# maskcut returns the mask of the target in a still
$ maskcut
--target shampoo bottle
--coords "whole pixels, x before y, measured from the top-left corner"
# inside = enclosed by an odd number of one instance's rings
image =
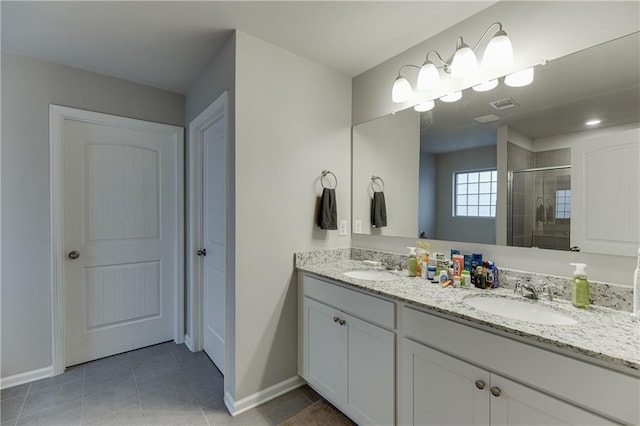
[[[589,284],[587,280],[586,268],[586,264],[580,263],[569,263],[577,268],[576,269],[573,276],[571,288],[572,294],[572,302],[575,307],[580,308],[588,308],[590,303],[590,295]]]
[[[417,271],[417,270],[416,247],[406,247],[409,249],[408,266],[408,276],[411,277],[416,277]]]
[[[640,249],[638,249],[638,253],[637,266],[634,273],[633,285],[634,299],[633,309],[633,313],[636,318],[640,320]]]

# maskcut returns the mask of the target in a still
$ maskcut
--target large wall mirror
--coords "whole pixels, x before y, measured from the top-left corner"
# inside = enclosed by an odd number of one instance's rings
[[[503,84],[488,92],[463,91],[463,99],[449,104],[437,100],[434,110],[421,113],[409,108],[353,127],[352,210],[353,233],[467,242],[627,255],[634,255],[640,243],[640,78],[640,33],[635,33],[537,66],[533,83],[525,87],[508,87]],[[386,205],[386,225],[376,226],[372,200],[374,192],[383,192]]]

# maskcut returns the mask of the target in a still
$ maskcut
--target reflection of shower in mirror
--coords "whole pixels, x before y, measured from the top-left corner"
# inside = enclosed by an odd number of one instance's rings
[[[508,204],[507,241],[508,245],[522,247],[535,247],[549,249],[570,250],[571,206],[571,166],[552,166],[514,171],[509,171],[508,186]]]

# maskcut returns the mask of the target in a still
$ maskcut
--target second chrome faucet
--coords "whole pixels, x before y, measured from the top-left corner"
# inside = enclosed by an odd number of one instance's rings
[[[539,300],[539,299],[552,301],[553,297],[553,293],[549,284],[544,283],[538,286],[536,286],[529,282],[522,282],[522,279],[518,279],[515,284],[514,289],[514,293],[519,294],[526,298],[534,300]]]

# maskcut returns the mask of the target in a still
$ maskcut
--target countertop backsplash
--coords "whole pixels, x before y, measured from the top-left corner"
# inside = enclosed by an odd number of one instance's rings
[[[396,267],[399,263],[405,271],[407,267],[407,255],[360,248],[342,248],[295,253],[295,266],[299,267],[348,259],[359,261],[370,260],[381,262],[382,265]],[[555,297],[566,300],[571,300],[571,277],[562,277],[503,268],[498,264],[499,271],[499,286],[505,288],[513,288],[514,284],[518,279],[538,285],[543,282],[550,284]],[[623,311],[631,312],[633,304],[633,288],[609,283],[594,281],[590,281],[590,290],[591,304]]]

